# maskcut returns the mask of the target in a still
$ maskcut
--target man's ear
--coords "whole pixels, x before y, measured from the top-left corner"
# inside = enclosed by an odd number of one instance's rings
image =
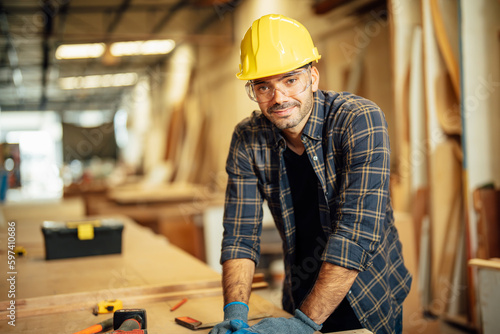
[[[314,66],[312,66],[311,69],[311,77],[312,81],[311,88],[312,86],[312,91],[315,92],[318,90],[319,85],[319,81],[320,77],[318,69]]]

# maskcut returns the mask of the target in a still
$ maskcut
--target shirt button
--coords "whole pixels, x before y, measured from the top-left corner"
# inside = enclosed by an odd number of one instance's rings
[[[318,157],[317,156],[313,156],[313,160],[316,161],[318,160]]]

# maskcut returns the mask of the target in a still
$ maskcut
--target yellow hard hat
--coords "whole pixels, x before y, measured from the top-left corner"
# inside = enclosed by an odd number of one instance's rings
[[[312,39],[308,31],[302,24],[295,20],[278,14],[270,14],[257,19],[247,31],[241,43],[241,56],[240,70],[236,75],[238,79],[245,80],[251,80],[288,72],[314,61],[318,61],[321,57],[313,43]]]

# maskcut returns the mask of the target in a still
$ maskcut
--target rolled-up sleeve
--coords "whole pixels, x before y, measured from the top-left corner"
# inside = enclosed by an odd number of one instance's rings
[[[335,210],[332,214],[332,233],[329,237],[322,260],[348,268],[364,271],[372,264],[371,258],[377,249],[383,237],[385,213],[389,194],[390,150],[387,127],[383,112],[375,104],[362,106],[361,111],[348,113],[344,119],[343,133],[338,137],[340,142],[335,142],[336,147],[341,147],[343,158],[338,190],[334,200]]]
[[[228,182],[226,190],[224,217],[223,225],[224,229],[221,258],[221,264],[229,259],[242,258],[248,258],[258,263],[260,255],[260,237],[262,226],[262,219],[263,211],[262,207],[263,199],[261,194],[258,189],[258,179],[253,168],[251,153],[244,141],[244,135],[240,129],[236,128],[232,138],[231,144],[226,164],[226,171],[228,175]]]

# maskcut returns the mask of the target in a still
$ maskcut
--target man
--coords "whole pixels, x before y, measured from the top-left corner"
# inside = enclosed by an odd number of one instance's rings
[[[389,140],[383,112],[372,102],[351,94],[318,90],[319,72],[312,64],[321,58],[305,27],[295,20],[279,15],[267,15],[255,21],[242,40],[239,79],[247,80],[246,88],[250,98],[258,103],[260,109],[235,127],[226,166],[228,176],[224,220],[224,234],[221,259],[223,265],[224,321],[213,328],[211,334],[232,333],[311,333],[320,329],[324,332],[366,328],[375,333],[402,333],[402,303],[410,290],[411,276],[404,266],[398,234],[395,227],[389,193]],[[286,275],[283,290],[283,308],[295,316],[289,319],[281,318],[264,319],[250,328],[247,324],[248,304],[255,266],[259,259],[263,200],[266,200],[283,241],[284,258]]]

